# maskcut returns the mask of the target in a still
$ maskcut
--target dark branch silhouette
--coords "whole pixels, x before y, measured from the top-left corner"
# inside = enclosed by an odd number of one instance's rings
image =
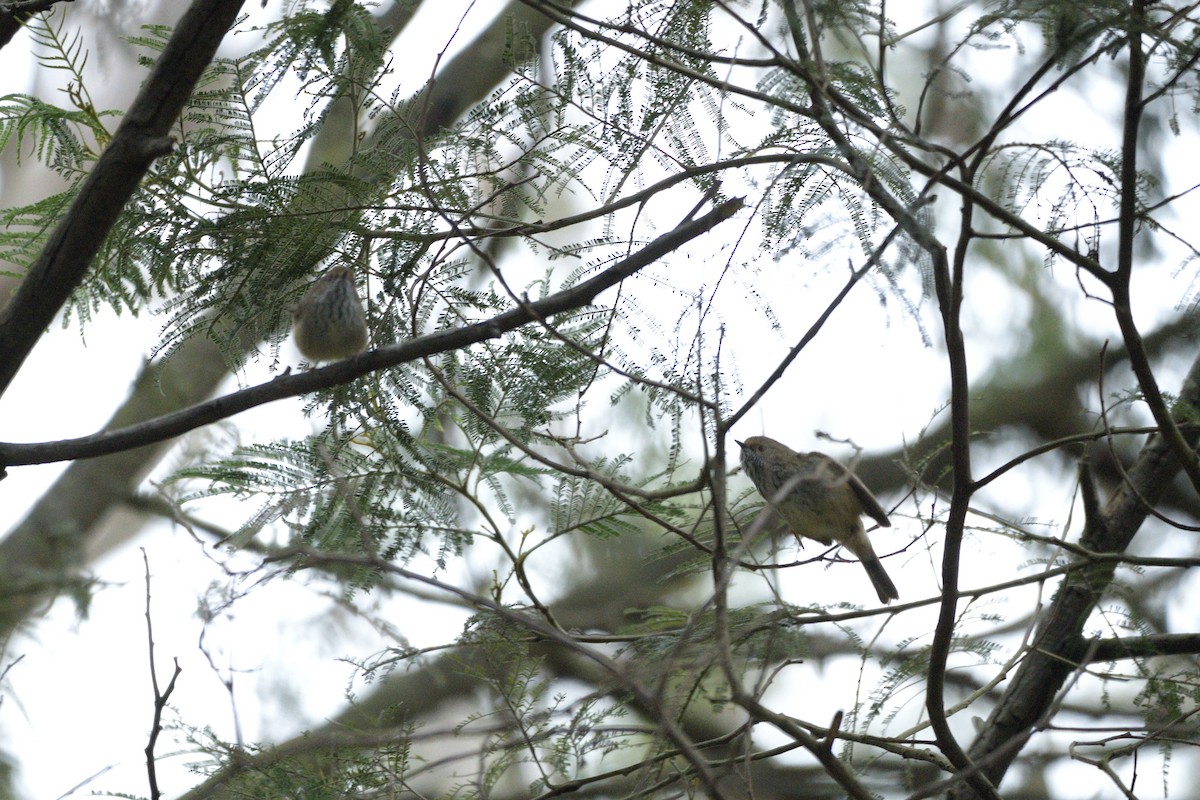
[[[707,214],[682,224],[593,278],[543,299],[528,302],[485,321],[455,329],[444,330],[401,343],[382,347],[349,359],[303,373],[281,375],[271,381],[128,427],[63,441],[37,444],[0,443],[0,466],[7,467],[102,456],[166,440],[262,404],[335,386],[381,369],[499,337],[526,324],[589,305],[597,295],[733,216],[744,204],[737,198],[722,202]]]
[[[51,234],[44,249],[0,314],[0,396],[5,392],[31,350],[82,279],[108,233],[155,159],[171,151],[172,143],[169,133],[242,6],[242,0],[196,0],[179,22],[148,79],[60,222]]]

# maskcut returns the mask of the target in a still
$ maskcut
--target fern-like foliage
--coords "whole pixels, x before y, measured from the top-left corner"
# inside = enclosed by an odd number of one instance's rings
[[[68,31],[66,13],[60,9],[52,13],[32,18],[27,26],[44,68],[66,75],[68,106],[57,106],[27,94],[10,94],[0,98],[0,149],[10,148],[19,163],[27,159],[33,159],[49,168],[64,181],[66,188],[22,206],[5,209],[0,217],[0,258],[14,265],[16,274],[29,265],[44,246],[48,232],[70,204],[80,183],[111,135],[109,125],[120,113],[95,107],[85,86],[84,77],[87,55],[82,35]],[[127,288],[118,292],[113,305],[118,309],[136,309],[140,304],[133,302]],[[99,299],[90,306],[98,307]]]
[[[769,368],[742,382],[741,363],[761,354],[725,350],[727,299],[748,300],[788,341],[770,345],[796,356],[796,335],[824,310],[762,279],[770,269],[800,285],[849,264],[919,323],[935,256],[945,257],[931,209],[935,189],[1000,198],[987,211],[1058,238],[1112,216],[1124,201],[1121,156],[1107,149],[1011,134],[1025,106],[1016,101],[994,130],[970,131],[962,151],[920,134],[931,78],[917,103],[901,104],[888,59],[902,38],[885,5],[863,1],[794,3],[796,17],[765,1],[747,18],[744,3],[638,0],[596,10],[542,3],[559,25],[543,44],[513,26],[503,47],[510,71],[459,113],[438,77],[419,86],[373,7],[348,0],[294,4],[278,22],[237,31],[256,45],[212,62],[178,123],[175,150],[159,160],[107,239],[66,313],[83,324],[102,306],[163,315],[155,356],[167,360],[197,337],[215,341],[232,369],[279,349],[297,299],[332,264],[353,267],[375,348],[483,321],[602,274],[720,198],[750,197],[736,233],[682,247],[585,305],[480,343],[381,370],[306,398],[305,412],[325,421],[319,433],[202,454],[166,482],[188,511],[233,498],[244,517],[220,546],[251,549],[290,575],[327,567],[347,600],[418,577],[435,587],[465,563],[480,569],[447,593],[471,615],[439,661],[405,644],[387,658],[464,677],[486,702],[452,733],[474,739],[470,767],[456,763],[448,796],[550,796],[587,787],[605,795],[666,797],[695,792],[702,764],[663,731],[785,686],[801,660],[825,656],[818,623],[837,634],[837,657],[884,671],[857,694],[845,727],[864,741],[929,667],[932,649],[918,636],[887,652],[860,632],[857,606],[845,597],[786,600],[773,578],[776,543],[760,497],[712,455]],[[34,29],[44,60],[76,86],[61,109],[19,94],[0,99],[0,144],[53,167],[68,184],[50,197],[4,213],[0,252],[20,272],[34,257],[108,138],[113,112],[96,111],[81,84],[86,52],[54,16]],[[954,74],[954,58],[973,48],[1020,46],[1031,33],[1050,44],[1038,68],[1063,80],[1129,40],[1129,9],[1113,0],[1080,7],[1012,0],[965,24],[933,73]],[[423,734],[404,722],[391,740],[347,749],[336,769],[315,757],[264,764],[239,792],[245,796],[402,796],[418,771],[410,745]],[[558,607],[562,566],[637,542],[639,559],[622,567],[655,585],[600,621],[568,622]],[[1171,27],[1153,43],[1162,94],[1195,93],[1196,42]],[[740,768],[771,756],[753,748],[747,732],[705,731],[705,767]],[[1145,703],[1183,713],[1188,699],[1181,674],[1141,663]],[[962,635],[951,639],[953,656],[976,666],[996,658],[992,640]],[[1148,170],[1133,188],[1140,220],[1154,226],[1156,183]],[[148,66],[171,32],[151,26],[132,39]],[[597,758],[615,752],[638,765],[602,773]],[[244,754],[205,743],[230,770]],[[983,223],[962,232],[961,262]]]

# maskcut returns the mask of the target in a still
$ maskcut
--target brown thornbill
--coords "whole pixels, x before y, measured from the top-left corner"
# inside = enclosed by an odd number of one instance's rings
[[[891,527],[886,512],[860,479],[834,459],[820,452],[799,453],[768,437],[755,436],[738,443],[741,448],[741,461],[746,473],[762,496],[795,536],[813,539],[827,546],[836,542],[858,557],[866,570],[881,602],[886,604],[900,596],[867,538],[861,517],[865,512],[882,526]]]
[[[294,312],[293,331],[297,348],[307,358],[315,362],[339,360],[357,354],[365,349],[368,335],[364,310],[357,293],[352,271],[346,267],[338,266],[330,269],[306,292]]]

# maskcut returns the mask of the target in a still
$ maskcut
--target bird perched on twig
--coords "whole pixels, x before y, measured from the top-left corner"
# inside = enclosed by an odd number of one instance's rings
[[[332,361],[350,357],[366,349],[368,334],[364,309],[358,296],[351,269],[342,265],[330,269],[306,292],[293,313],[293,330],[296,346],[302,354],[313,361]]]
[[[834,459],[820,452],[799,453],[766,436],[755,436],[738,443],[741,448],[741,464],[758,491],[795,536],[813,539],[827,546],[837,542],[854,554],[864,566],[881,602],[887,603],[900,597],[867,537],[860,516],[865,513],[885,527],[891,527],[886,512],[860,479]]]

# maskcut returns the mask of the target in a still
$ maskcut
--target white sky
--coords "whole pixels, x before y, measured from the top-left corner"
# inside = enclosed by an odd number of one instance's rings
[[[9,673],[0,716],[7,747],[18,759],[27,797],[55,798],[98,774],[79,794],[95,790],[146,791],[142,755],[152,707],[148,682],[142,553],[145,547],[154,573],[153,608],[160,680],[168,680],[173,657],[185,668],[172,702],[189,724],[210,725],[223,738],[235,737],[229,697],[197,646],[202,626],[195,613],[197,598],[224,575],[183,530],[162,523],[148,526],[135,542],[93,565],[95,574],[112,584],[97,594],[83,622],[66,600],[54,604],[27,642],[10,650],[24,655]],[[832,449],[812,435],[817,429],[852,438],[867,449],[895,446],[900,431],[912,440],[946,397],[946,375],[938,349],[922,347],[916,323],[895,306],[884,314],[871,286],[859,285],[796,366],[734,433],[740,438],[765,431],[799,449]],[[339,710],[354,669],[337,659],[376,645],[363,623],[329,615],[328,603],[300,585],[279,582],[238,605],[235,618],[209,632],[210,640],[221,639],[217,667],[238,669],[234,692],[245,739],[283,739]],[[161,325],[160,318],[100,318],[86,329],[86,348],[75,329],[52,328],[4,399],[0,441],[43,441],[90,433],[99,428],[126,392]],[[845,274],[803,275],[786,262],[764,267],[762,279],[776,297],[794,297],[794,318],[782,338],[758,315],[731,310],[730,349],[738,354],[742,380],[751,391],[840,288]],[[972,366],[981,371],[1005,353],[1017,304],[1007,286],[989,272],[970,288],[968,297],[998,297],[995,316],[974,305],[969,320]],[[1028,498],[1027,513],[1061,521],[1072,500],[1069,483],[1035,469],[1005,481],[1006,498]],[[234,420],[246,438],[296,437],[320,425],[301,416],[302,400],[289,400],[247,412]],[[395,600],[389,618],[406,621],[403,632],[416,645],[436,645],[461,626],[462,613]],[[25,508],[14,498],[36,499],[63,467],[14,468],[0,487],[0,527],[21,519]],[[1138,292],[1140,321],[1162,318],[1186,289],[1186,276],[1174,275],[1175,258],[1152,273],[1154,283]],[[865,577],[845,568],[829,570],[806,566],[802,582],[784,581],[784,597],[800,603],[807,593],[844,591],[848,581],[872,601]],[[938,570],[923,549],[886,563],[905,600],[935,592]],[[964,565],[964,587],[994,581],[996,558],[1011,558],[1011,551],[985,539],[974,543]],[[17,41],[0,51],[0,94],[25,90],[28,48]],[[1063,93],[1047,108],[1072,119],[1111,116],[1099,100]],[[411,64],[426,65],[446,37],[419,21],[405,56]],[[1065,313],[1090,330],[1115,331],[1110,312],[1099,303],[1074,303]],[[170,796],[198,781],[185,770],[187,755],[160,762],[160,783]],[[1075,771],[1065,797],[1104,796],[1112,788]],[[878,550],[908,539],[903,517],[892,532],[874,534]],[[487,573],[489,555],[452,569],[448,578]],[[804,717],[831,716],[844,693],[830,690],[827,708],[805,707]],[[1013,596],[999,611],[1016,617],[1034,598]],[[922,714],[915,690],[896,731]],[[270,377],[265,366],[249,368],[239,381],[253,384]],[[1181,602],[1177,611],[1181,628],[1195,628],[1195,612]],[[922,308],[924,325],[936,338],[938,326],[933,306]],[[978,54],[998,70],[1011,62],[1010,54]],[[942,192],[940,214],[956,210],[948,192]],[[299,362],[290,343],[283,351],[284,364]],[[929,614],[908,624],[933,626]],[[429,68],[417,65],[412,74],[423,80]],[[1061,274],[1060,283],[1071,286],[1074,275]],[[140,524],[118,517],[113,526]]]

